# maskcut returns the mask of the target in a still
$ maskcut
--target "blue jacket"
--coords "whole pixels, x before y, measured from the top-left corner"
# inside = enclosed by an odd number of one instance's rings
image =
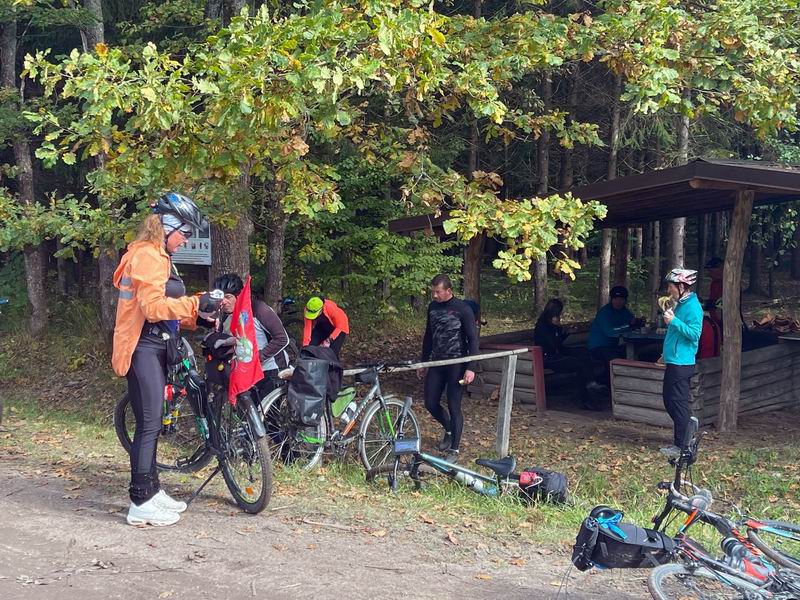
[[[588,350],[597,348],[616,347],[619,343],[619,335],[630,330],[630,322],[634,319],[634,315],[626,308],[615,310],[609,302],[597,312],[590,331],[588,343]]]
[[[683,297],[674,309],[675,316],[667,328],[663,351],[663,360],[665,364],[682,365],[694,365],[696,361],[696,356],[703,323],[703,311],[696,294],[690,293]]]

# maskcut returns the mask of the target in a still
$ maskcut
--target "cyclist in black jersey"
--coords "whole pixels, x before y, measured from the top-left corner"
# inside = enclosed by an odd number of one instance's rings
[[[464,301],[454,297],[450,277],[441,273],[432,279],[431,286],[433,300],[428,307],[426,328],[423,341],[421,361],[457,358],[478,354],[478,335],[475,323],[476,317],[471,307]],[[451,462],[457,462],[461,435],[463,430],[463,415],[461,405],[463,391],[462,380],[466,386],[476,377],[470,363],[460,363],[418,370],[418,377],[425,377],[424,394],[426,410],[444,427],[444,435],[439,447]],[[446,411],[440,402],[443,392],[446,392],[448,407]]]

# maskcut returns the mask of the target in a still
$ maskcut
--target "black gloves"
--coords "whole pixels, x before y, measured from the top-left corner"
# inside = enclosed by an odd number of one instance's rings
[[[200,297],[198,310],[202,313],[216,313],[219,309],[222,298],[214,298],[216,290],[213,292],[205,292]]]

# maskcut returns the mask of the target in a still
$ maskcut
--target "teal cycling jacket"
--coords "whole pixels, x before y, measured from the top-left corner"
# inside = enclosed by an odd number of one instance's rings
[[[703,310],[695,293],[689,293],[680,300],[674,310],[674,318],[667,328],[663,351],[663,360],[665,364],[681,365],[686,366],[695,364],[702,327],[703,317]]]

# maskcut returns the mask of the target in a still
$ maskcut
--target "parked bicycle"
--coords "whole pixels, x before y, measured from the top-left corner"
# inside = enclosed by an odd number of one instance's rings
[[[289,347],[290,359],[293,361],[299,357],[299,350],[302,346],[304,321],[303,314],[294,298],[290,297],[285,297],[280,304],[280,318],[289,339]]]
[[[203,489],[221,471],[227,487],[239,507],[250,513],[259,513],[268,505],[272,492],[272,463],[263,422],[249,394],[240,394],[235,404],[228,402],[226,389],[198,373],[195,357],[188,342],[182,337],[181,344],[184,359],[179,365],[169,368],[163,408],[162,429],[157,449],[156,466],[162,470],[185,472],[199,471],[213,459],[217,458],[217,467],[190,498],[189,502],[193,501]],[[127,393],[117,403],[114,414],[115,429],[122,446],[130,452],[136,422]]]
[[[0,398],[0,425],[2,425],[3,417],[3,405],[2,398]],[[0,307],[4,305],[8,304],[9,300],[6,298],[0,298]],[[2,311],[0,311],[0,315],[2,315]]]
[[[657,600],[718,600],[730,598],[800,598],[800,575],[790,569],[779,570],[782,564],[797,565],[796,557],[763,543],[768,531],[778,539],[792,538],[800,529],[795,524],[771,521],[759,521],[743,517],[737,522],[709,510],[713,500],[710,491],[695,486],[692,481],[691,468],[696,461],[700,438],[697,418],[692,418],[683,451],[679,457],[671,461],[675,468],[674,481],[661,483],[657,486],[668,491],[662,512],[654,518],[655,530],[664,531],[671,520],[670,515],[677,511],[688,515],[674,537],[675,547],[671,554],[680,564],[667,564],[656,567],[651,573],[648,584],[652,597]],[[723,557],[717,559],[687,535],[690,528],[697,523],[708,523],[721,534]]]
[[[265,427],[275,461],[305,469],[312,469],[319,465],[326,450],[340,458],[353,446],[357,447],[360,459],[366,469],[381,465],[393,458],[392,443],[399,428],[410,437],[421,437],[417,417],[410,411],[402,423],[400,418],[404,403],[396,397],[382,394],[378,373],[388,373],[405,364],[378,363],[365,366],[363,372],[355,376],[356,387],[368,389],[359,398],[353,389],[345,388],[339,394],[351,400],[341,413],[335,415],[332,403],[325,402],[324,412],[317,426],[306,427],[293,421],[287,401],[287,385],[273,391],[261,401]]]
[[[489,476],[448,461],[440,457],[422,452],[419,437],[406,436],[403,422],[411,412],[412,398],[407,398],[404,403],[400,420],[392,446],[394,460],[374,467],[368,470],[366,475],[367,481],[371,482],[382,476],[386,476],[391,491],[398,491],[401,476],[409,477],[417,490],[421,487],[426,473],[441,474],[454,480],[479,494],[492,497],[496,497],[510,492],[522,495],[524,499],[529,500],[535,497],[560,502],[566,501],[566,479],[559,474],[537,470],[525,470],[520,473],[515,472],[517,461],[513,456],[507,456],[501,459],[476,459],[476,464],[492,471],[493,475]],[[557,481],[562,484],[549,488],[542,483],[550,484],[550,480]]]

